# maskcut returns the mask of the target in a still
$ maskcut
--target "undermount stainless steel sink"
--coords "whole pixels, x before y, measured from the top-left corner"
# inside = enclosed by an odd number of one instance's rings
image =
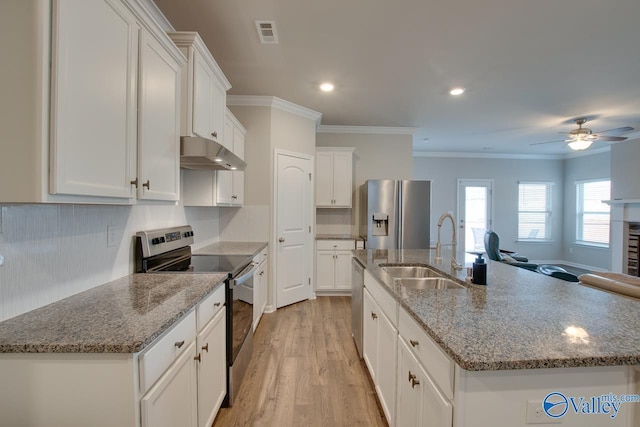
[[[427,289],[464,289],[464,286],[450,279],[441,277],[429,277],[427,278],[396,278],[394,282],[398,283],[407,288],[420,290]]]
[[[387,265],[381,264],[381,269],[391,276],[395,278],[438,278],[442,277],[442,275],[430,268],[422,266],[394,265]]]

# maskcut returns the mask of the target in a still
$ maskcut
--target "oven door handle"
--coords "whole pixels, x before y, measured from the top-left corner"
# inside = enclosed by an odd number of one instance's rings
[[[238,285],[242,284],[252,277],[254,273],[258,268],[259,264],[253,262],[247,266],[240,275],[235,278],[231,279],[231,287],[233,288]],[[249,269],[249,271],[246,270]]]

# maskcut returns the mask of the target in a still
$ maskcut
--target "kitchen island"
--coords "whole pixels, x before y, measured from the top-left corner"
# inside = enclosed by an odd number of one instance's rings
[[[430,266],[444,276],[464,284],[466,271],[451,270],[447,256],[439,264],[434,262],[435,253],[428,250],[359,250],[352,253],[365,267],[365,290],[369,279],[372,298],[389,299],[398,305],[397,315],[391,310],[382,308],[392,306],[388,301],[378,304],[391,326],[399,330],[398,346],[410,340],[403,338],[403,324],[415,326],[428,337],[442,366],[436,363],[437,370],[428,374],[444,403],[445,425],[460,427],[489,425],[510,427],[553,420],[545,414],[535,419],[535,411],[548,394],[557,391],[566,396],[585,397],[585,401],[592,397],[613,393],[617,395],[637,393],[635,364],[640,363],[640,302],[489,260],[487,286],[467,284],[462,289],[422,290],[406,288],[381,268],[386,264],[407,264]],[[613,419],[610,414],[576,414],[571,407],[559,420],[565,425],[588,426],[631,426],[640,421],[631,419],[637,403],[623,403]],[[411,381],[412,372],[400,372],[403,351],[398,351],[397,386],[400,394],[407,375]],[[391,393],[387,390],[388,418],[403,414],[402,399],[398,398],[398,408],[393,408]],[[365,309],[365,354],[367,315],[374,317]],[[449,411],[454,419],[447,424],[446,415]],[[447,360],[452,368],[450,373],[442,374],[447,368]],[[434,366],[424,366],[427,372]]]

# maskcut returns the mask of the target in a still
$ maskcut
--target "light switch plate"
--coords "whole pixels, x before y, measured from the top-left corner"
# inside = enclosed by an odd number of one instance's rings
[[[526,422],[528,424],[561,424],[561,420],[557,418],[552,418],[547,415],[544,411],[542,407],[542,401],[527,401]]]

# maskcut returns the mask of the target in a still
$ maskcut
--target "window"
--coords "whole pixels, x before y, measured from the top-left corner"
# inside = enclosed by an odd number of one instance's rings
[[[600,180],[596,181],[581,181],[576,183],[577,210],[576,231],[576,242],[591,245],[609,246],[609,241],[610,207],[601,201],[610,199],[610,180]]]
[[[549,241],[551,238],[551,195],[553,183],[545,182],[519,182],[518,213],[518,240],[541,241]]]

